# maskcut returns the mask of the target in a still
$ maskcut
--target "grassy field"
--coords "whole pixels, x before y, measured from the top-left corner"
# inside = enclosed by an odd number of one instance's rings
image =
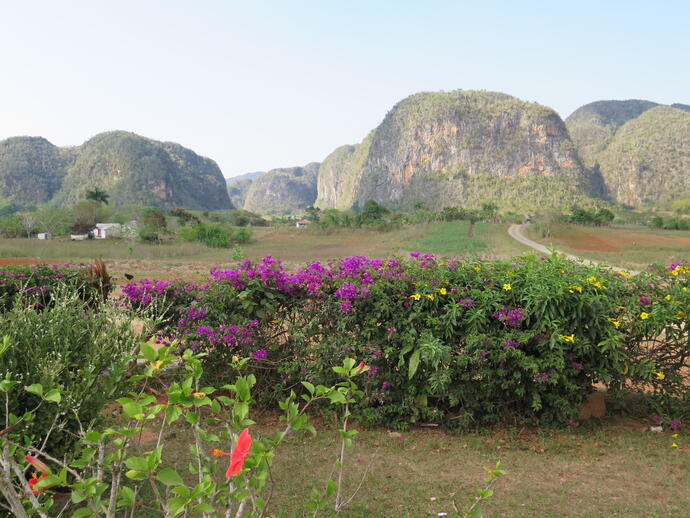
[[[252,241],[241,246],[243,256],[256,260],[267,255],[283,260],[289,269],[313,261],[323,261],[354,255],[383,258],[415,251],[428,252],[452,256],[479,255],[486,257],[508,257],[530,251],[507,236],[507,225],[482,223],[477,224],[472,238],[467,237],[468,222],[458,222],[417,225],[386,232],[381,232],[364,229],[344,229],[335,231],[303,230],[292,228],[253,228]],[[43,241],[23,239],[0,239],[0,265],[14,259],[60,262],[89,262],[95,257],[103,258],[115,275],[121,278],[124,273],[134,274],[138,277],[152,277],[164,279],[181,278],[196,280],[204,278],[211,267],[229,267],[234,264],[233,249],[213,249],[197,243],[179,243],[149,244],[116,240],[95,240],[79,242],[61,241]]]
[[[499,459],[507,474],[496,482],[494,497],[483,505],[483,517],[595,518],[606,517],[684,517],[690,507],[690,480],[689,447],[673,448],[670,433],[653,433],[641,422],[608,419],[561,431],[539,431],[520,429],[503,429],[484,434],[449,435],[441,430],[428,428],[399,433],[379,429],[361,431],[346,458],[347,490],[353,492],[366,472],[366,478],[355,498],[340,516],[347,518],[437,516],[440,511],[455,516],[470,505],[474,491],[484,485],[484,466],[494,466]],[[316,436],[291,436],[280,448],[272,471],[276,486],[270,516],[282,518],[308,516],[301,504],[317,480],[334,477],[333,470],[339,447],[337,433],[322,425]],[[187,465],[188,440],[179,434],[166,440],[166,449],[174,449],[181,473]],[[264,418],[254,434],[277,431],[281,426]]]
[[[574,225],[551,225],[551,235],[547,238],[540,237],[534,228],[528,227],[526,235],[532,239],[548,246],[555,246],[558,250],[589,259],[640,270],[655,262],[665,264],[690,260],[690,231],[672,231],[651,229],[638,226],[614,227],[589,227]]]

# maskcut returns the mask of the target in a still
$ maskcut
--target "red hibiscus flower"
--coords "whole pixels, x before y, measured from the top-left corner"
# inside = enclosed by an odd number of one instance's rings
[[[46,473],[42,473],[39,478],[36,473],[32,473],[32,478],[28,480],[28,485],[30,486],[32,493],[36,496],[40,495],[44,491],[50,487],[35,489],[35,485],[39,482],[39,480],[50,476]]]
[[[240,434],[237,443],[230,454],[218,449],[213,449],[211,453],[216,456],[221,456],[223,455],[230,456],[230,462],[226,472],[226,479],[238,475],[241,471],[252,444],[252,440],[247,427]]]

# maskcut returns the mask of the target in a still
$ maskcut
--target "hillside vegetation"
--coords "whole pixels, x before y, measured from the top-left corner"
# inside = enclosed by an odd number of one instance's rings
[[[325,159],[319,173],[317,205],[323,208],[347,208],[371,199],[395,208],[408,208],[421,200],[441,206],[476,205],[489,198],[504,207],[528,210],[542,205],[563,206],[600,194],[600,183],[582,168],[563,122],[553,110],[537,104],[524,102],[503,93],[458,90],[446,93],[420,93],[401,101],[387,114],[383,122],[359,145],[341,147]]]
[[[232,208],[221,171],[213,161],[175,143],[160,142],[122,131],[99,134],[79,147],[60,149],[41,137],[19,137],[0,141],[0,185],[2,197],[20,207],[49,202],[64,206],[74,204],[90,190],[99,189],[108,193],[111,203],[120,204],[131,203],[164,207],[182,207],[194,209],[220,210]]]
[[[652,205],[690,196],[690,113],[667,106],[657,106],[621,126],[605,150],[597,156],[601,173],[605,181],[611,198],[619,202],[633,206]]]
[[[319,164],[314,162],[301,167],[284,168],[271,170],[257,178],[248,186],[243,206],[245,210],[268,215],[277,215],[301,213],[306,207],[312,205],[316,199]]]
[[[581,107],[566,119],[566,124],[584,164],[596,175],[600,175],[605,187],[605,197],[615,202],[635,207],[646,206],[670,206],[673,201],[687,197],[690,192],[690,177],[688,170],[690,163],[690,106],[678,103],[668,106],[642,100],[598,101]]]

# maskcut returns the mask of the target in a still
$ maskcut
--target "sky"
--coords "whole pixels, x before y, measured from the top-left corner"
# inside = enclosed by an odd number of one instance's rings
[[[4,0],[0,16],[0,139],[20,135],[42,136],[59,146],[74,146],[103,131],[126,130],[157,140],[176,142],[216,161],[226,177],[323,160],[335,147],[360,142],[399,100],[421,91],[479,90],[498,91],[551,107],[564,118],[580,106],[597,100],[638,98],[666,104],[677,102],[690,104],[690,2],[680,1],[485,1],[383,0],[187,1],[163,0],[99,2],[37,0],[26,2]]]

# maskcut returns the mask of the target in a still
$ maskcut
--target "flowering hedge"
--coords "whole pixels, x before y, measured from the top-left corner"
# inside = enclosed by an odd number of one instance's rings
[[[502,422],[522,422],[552,426],[572,421],[595,383],[602,382],[610,387],[650,391],[677,402],[689,399],[682,377],[689,353],[690,266],[680,265],[632,277],[624,272],[583,266],[560,258],[521,257],[512,262],[446,261],[428,254],[413,253],[409,259],[374,260],[363,257],[350,257],[327,264],[316,262],[294,272],[285,271],[280,262],[268,256],[258,263],[246,261],[229,270],[213,270],[207,283],[147,281],[129,284],[122,289],[130,306],[142,314],[160,318],[157,339],[165,344],[179,338],[180,349],[207,352],[206,369],[214,376],[223,376],[233,355],[252,356],[256,377],[267,397],[304,379],[327,386],[335,381],[330,366],[351,356],[367,362],[366,396],[356,410],[365,421],[403,427],[416,421],[433,421],[461,427]]]
[[[56,290],[63,290],[77,294],[80,299],[93,306],[106,299],[112,286],[103,261],[97,260],[93,265],[84,266],[66,265],[62,266],[43,264],[27,265],[8,267],[0,270],[0,312],[7,312],[18,303],[22,306],[30,306],[34,308],[42,308],[52,304]]]

